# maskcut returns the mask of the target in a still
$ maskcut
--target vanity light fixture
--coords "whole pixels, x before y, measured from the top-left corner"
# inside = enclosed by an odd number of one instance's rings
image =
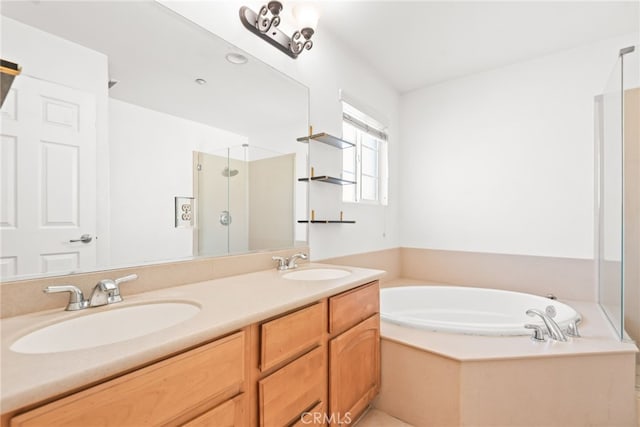
[[[313,9],[306,5],[299,5],[294,8],[294,16],[298,22],[297,23],[301,29],[294,31],[290,37],[278,28],[281,21],[281,13],[283,9],[283,4],[279,1],[270,1],[265,5],[263,5],[257,14],[252,10],[245,6],[240,7],[240,19],[244,26],[250,31],[274,46],[294,59],[304,50],[310,50],[313,45],[311,38],[313,36],[317,22],[317,13]]]

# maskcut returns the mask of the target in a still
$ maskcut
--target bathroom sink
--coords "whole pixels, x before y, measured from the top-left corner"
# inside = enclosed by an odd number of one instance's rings
[[[352,273],[347,270],[338,269],[322,268],[313,268],[311,269],[307,269],[286,273],[282,277],[289,280],[305,280],[309,281],[320,280],[329,280],[336,279],[348,276]]]
[[[19,353],[37,354],[44,353],[53,353],[92,348],[135,338],[165,329],[194,317],[200,311],[200,307],[194,304],[185,302],[163,302],[129,306],[87,314],[81,313],[76,317],[43,327],[21,337],[11,345],[10,350]]]

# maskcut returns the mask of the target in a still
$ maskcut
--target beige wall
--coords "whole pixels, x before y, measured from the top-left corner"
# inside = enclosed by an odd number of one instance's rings
[[[249,204],[250,208],[249,221],[249,249],[291,247],[294,242],[294,197],[292,183],[296,181],[295,174],[296,165],[294,153],[270,158],[252,161],[249,164]]]
[[[494,288],[525,292],[541,295],[553,294],[562,299],[596,301],[596,291],[593,260],[530,256],[408,248],[395,248],[386,250],[328,259],[321,261],[328,263],[382,269],[388,271],[383,282],[400,278],[419,280],[429,283],[436,283]]]
[[[0,318],[9,317],[49,309],[65,307],[69,297],[67,293],[53,294],[44,294],[41,290],[50,285],[72,284],[78,286],[88,298],[94,286],[101,279],[109,278],[113,279],[135,273],[139,276],[137,280],[123,284],[121,290],[123,296],[165,288],[269,269],[275,267],[272,255],[289,256],[298,252],[308,252],[308,246],[299,248],[250,254],[210,258],[202,258],[193,260],[124,268],[106,271],[0,283]]]
[[[380,282],[384,282],[402,277],[401,266],[401,248],[395,248],[358,254],[326,259],[319,262],[330,264],[353,266],[367,268],[380,269],[386,271],[386,274]]]

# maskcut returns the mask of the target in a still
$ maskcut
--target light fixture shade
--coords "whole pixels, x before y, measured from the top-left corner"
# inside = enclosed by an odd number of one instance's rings
[[[309,4],[298,4],[292,10],[295,21],[296,20],[298,28],[310,28],[314,30],[317,28],[318,18],[319,18],[317,10],[313,6]]]

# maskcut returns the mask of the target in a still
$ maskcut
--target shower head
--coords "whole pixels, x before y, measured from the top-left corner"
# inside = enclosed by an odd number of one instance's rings
[[[225,167],[222,172],[222,175],[225,177],[233,177],[235,176],[240,172],[236,169],[229,169],[229,167]]]

